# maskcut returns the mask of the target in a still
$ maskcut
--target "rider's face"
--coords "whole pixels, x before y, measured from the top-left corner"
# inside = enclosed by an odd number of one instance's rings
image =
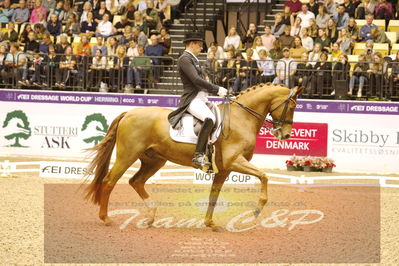
[[[202,50],[203,44],[203,42],[201,41],[194,41],[196,42],[192,42],[191,47],[193,52],[196,56],[199,55]]]

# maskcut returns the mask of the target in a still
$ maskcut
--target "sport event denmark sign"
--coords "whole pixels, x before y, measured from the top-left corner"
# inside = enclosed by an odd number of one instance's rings
[[[327,156],[328,123],[305,123],[297,122],[293,124],[290,140],[280,141],[274,137],[268,129],[262,127],[257,137],[255,153],[262,154],[290,155],[309,156]]]

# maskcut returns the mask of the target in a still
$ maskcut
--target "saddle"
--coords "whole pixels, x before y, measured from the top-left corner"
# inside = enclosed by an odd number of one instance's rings
[[[187,112],[182,117],[178,125],[174,128],[170,125],[170,136],[174,141],[183,143],[196,144],[198,140],[198,136],[202,126],[203,122]],[[208,169],[203,169],[204,172],[213,173],[217,173],[216,165],[214,162],[214,150],[213,145],[217,140],[220,134],[222,129],[221,124],[222,121],[220,111],[219,109],[214,103],[208,102],[207,105],[214,114],[216,118],[215,124],[213,128],[208,142],[208,146],[206,150],[207,155],[208,159],[212,162],[212,166]]]

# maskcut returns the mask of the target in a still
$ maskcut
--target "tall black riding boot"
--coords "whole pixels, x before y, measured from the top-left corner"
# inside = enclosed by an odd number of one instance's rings
[[[204,120],[201,130],[198,137],[198,141],[196,147],[196,148],[192,162],[194,166],[199,166],[210,165],[210,163],[205,160],[205,156],[206,146],[208,144],[208,140],[212,129],[214,125],[213,120],[209,118],[208,118]]]

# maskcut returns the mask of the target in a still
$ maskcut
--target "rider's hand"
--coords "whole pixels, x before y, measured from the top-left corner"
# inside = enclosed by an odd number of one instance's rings
[[[225,97],[227,94],[228,90],[227,89],[223,87],[219,87],[218,94],[220,97]]]

